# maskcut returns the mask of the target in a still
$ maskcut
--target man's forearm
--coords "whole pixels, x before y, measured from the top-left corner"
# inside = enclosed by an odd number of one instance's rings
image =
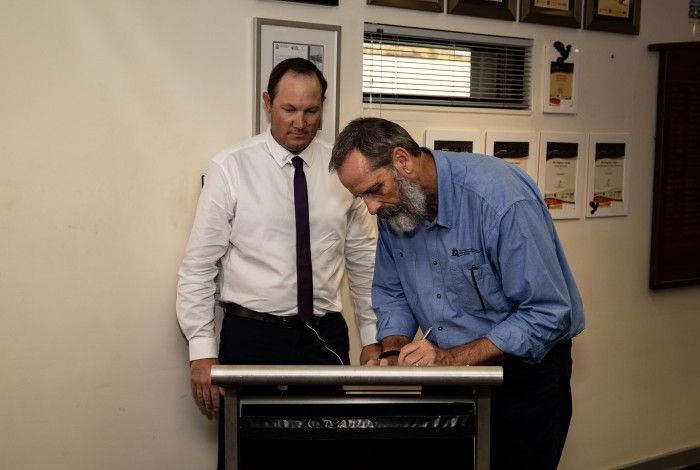
[[[410,342],[410,340],[408,337],[399,335],[389,336],[384,338],[381,343],[382,345],[382,351],[396,350],[400,350],[404,346]]]
[[[442,350],[437,361],[439,365],[452,366],[481,365],[486,365],[492,363],[505,356],[505,353],[486,338],[481,338],[464,345]]]

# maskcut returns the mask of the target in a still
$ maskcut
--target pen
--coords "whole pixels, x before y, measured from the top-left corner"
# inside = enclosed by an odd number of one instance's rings
[[[422,341],[422,339],[426,339],[432,330],[432,327],[430,327],[423,335],[421,339]]]

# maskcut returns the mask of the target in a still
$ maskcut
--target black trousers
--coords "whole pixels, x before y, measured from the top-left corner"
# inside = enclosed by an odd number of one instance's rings
[[[572,366],[571,351],[571,341],[556,345],[539,364],[527,364],[515,358],[508,358],[503,361],[504,375],[503,387],[493,387],[492,392],[491,468],[495,470],[556,469],[566,440],[572,412],[572,403],[570,383]]]
[[[314,328],[320,337],[325,341],[325,345],[312,330],[303,325],[292,328],[276,323],[270,323],[226,314],[223,320],[219,350],[219,360],[221,364],[238,365],[333,365],[350,364],[348,328],[341,313],[328,313]],[[223,470],[225,466],[225,452],[224,400],[222,400],[219,412],[219,438],[218,469]],[[335,352],[337,356],[328,350],[325,346]]]

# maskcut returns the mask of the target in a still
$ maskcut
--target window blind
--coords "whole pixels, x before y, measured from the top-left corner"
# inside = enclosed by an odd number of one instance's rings
[[[367,103],[417,104],[428,105],[517,109],[530,109],[532,39],[494,36],[365,23],[363,55],[363,101]]]

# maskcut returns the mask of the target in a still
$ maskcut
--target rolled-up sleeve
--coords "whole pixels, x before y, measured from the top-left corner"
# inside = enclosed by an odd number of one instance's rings
[[[498,267],[504,293],[514,307],[513,312],[503,321],[494,326],[486,337],[505,352],[532,362],[539,362],[556,343],[569,331],[572,309],[572,298],[557,254],[556,237],[553,225],[536,201],[523,200],[515,203],[504,213],[487,238],[487,250],[492,258],[492,264]]]
[[[377,246],[376,262],[372,294],[372,303],[377,316],[377,340],[380,341],[388,336],[399,335],[412,338],[417,330],[418,324],[408,304],[400,279],[390,246],[382,235],[384,233],[381,229]]]

